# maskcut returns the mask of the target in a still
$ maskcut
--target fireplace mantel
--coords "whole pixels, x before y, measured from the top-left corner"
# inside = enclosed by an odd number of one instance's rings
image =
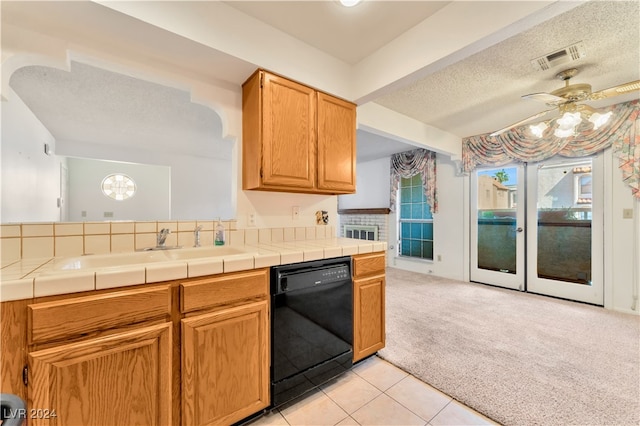
[[[386,215],[390,213],[390,208],[365,208],[361,209],[338,209],[338,215],[354,215],[356,214],[361,215],[372,214],[370,215],[378,214],[382,214]]]

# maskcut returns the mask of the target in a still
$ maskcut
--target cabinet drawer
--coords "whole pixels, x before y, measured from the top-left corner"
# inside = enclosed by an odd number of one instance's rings
[[[236,301],[261,297],[267,297],[269,293],[269,268],[250,271],[219,275],[219,276],[185,282],[180,285],[180,307],[182,312],[185,313],[216,306],[224,305]]]
[[[171,293],[168,285],[147,288],[121,291],[34,304],[28,306],[28,339],[30,344],[80,336],[80,335],[132,324],[148,320],[169,316],[171,311]]]
[[[353,275],[355,278],[385,271],[385,266],[386,258],[384,252],[380,252],[376,253],[353,256]]]

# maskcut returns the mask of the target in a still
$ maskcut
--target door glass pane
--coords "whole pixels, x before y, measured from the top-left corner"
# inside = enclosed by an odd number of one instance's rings
[[[591,284],[591,255],[592,187],[591,177],[592,165],[591,158],[568,163],[543,165],[538,169],[537,208],[538,218],[537,231],[538,239],[537,262],[537,277],[582,284]]]
[[[516,274],[516,206],[517,172],[516,168],[499,168],[489,170],[477,171],[477,178],[478,185],[477,192],[478,203],[477,208],[478,215],[477,240],[477,262],[478,268],[502,272],[512,274]]]

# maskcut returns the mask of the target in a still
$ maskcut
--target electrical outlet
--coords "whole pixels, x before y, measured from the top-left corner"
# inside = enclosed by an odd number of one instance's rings
[[[300,207],[298,206],[293,206],[292,209],[292,218],[293,220],[297,220],[299,219],[300,211]]]
[[[632,219],[633,217],[633,209],[629,208],[624,208],[623,211],[623,218],[626,219]]]
[[[442,261],[442,257],[439,253],[437,256],[437,261],[440,261],[438,262]]]
[[[256,214],[254,213],[250,213],[248,216],[248,227],[255,227],[256,225]]]

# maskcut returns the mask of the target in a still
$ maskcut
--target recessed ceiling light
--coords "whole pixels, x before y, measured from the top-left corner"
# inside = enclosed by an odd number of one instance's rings
[[[351,7],[355,6],[361,2],[361,0],[339,0],[342,5],[346,7]]]

